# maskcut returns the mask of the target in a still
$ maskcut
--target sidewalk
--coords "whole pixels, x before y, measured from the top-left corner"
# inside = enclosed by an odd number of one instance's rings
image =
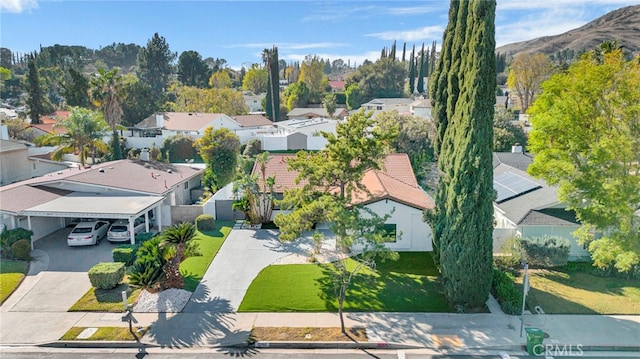
[[[253,327],[339,327],[340,323],[337,313],[239,313],[235,311],[250,281],[242,277],[242,285],[226,286],[230,282],[217,280],[213,272],[216,261],[225,257],[217,255],[193,298],[200,298],[181,313],[133,313],[137,320],[136,327],[151,327],[142,339],[142,344],[149,347],[202,349],[223,346],[246,345]],[[465,354],[511,352],[522,355],[526,340],[525,333],[520,336],[520,317],[503,314],[491,300],[488,304],[493,313],[473,314],[438,313],[345,313],[346,326],[366,327],[369,340],[368,348],[413,348],[434,350],[451,354]],[[36,283],[45,275],[39,274],[27,278],[17,291],[0,307],[0,345],[4,347],[44,345],[98,347],[138,346],[135,342],[122,343],[90,342],[75,341],[62,343],[57,340],[71,327],[129,326],[127,322],[122,322],[122,313],[88,313],[66,312],[67,304],[63,306],[44,303],[40,307],[33,305],[25,308],[20,299],[27,293],[38,289]],[[640,316],[562,315],[530,315],[525,315],[525,327],[539,328],[546,333],[544,344],[590,351],[622,351],[627,356],[640,356]],[[256,258],[266,250],[274,251],[270,261],[296,252],[293,248],[280,246],[261,236],[253,237],[257,244],[240,246],[241,238],[226,242],[230,254],[239,251],[256,251],[249,257]],[[302,347],[300,343],[256,343],[256,347]],[[336,343],[322,344],[305,342],[304,346],[345,348],[354,343]],[[47,256],[38,256],[31,269],[47,269]],[[257,260],[251,270],[256,273],[266,263]],[[67,299],[77,300],[77,294],[69,289]],[[203,295],[196,295],[199,289]]]

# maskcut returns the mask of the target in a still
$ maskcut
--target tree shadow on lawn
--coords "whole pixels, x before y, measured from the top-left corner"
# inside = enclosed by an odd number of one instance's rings
[[[599,314],[592,309],[575,302],[568,300],[565,298],[536,288],[532,285],[529,290],[525,303],[528,310],[532,313],[536,313],[535,307],[539,305],[546,314]],[[518,291],[522,292],[523,288],[522,284],[518,283],[514,283]]]
[[[236,319],[228,300],[219,298],[208,299],[209,291],[205,290],[196,291],[190,300],[189,312],[182,312],[169,316],[165,313],[158,313],[158,319],[151,326],[145,337],[150,338],[162,348],[184,348],[211,345],[227,346],[232,347],[246,345],[251,332],[234,328]]]
[[[380,270],[375,273],[362,271],[356,274],[348,288],[344,306],[345,311],[359,312],[366,311],[391,312],[451,312],[442,287],[437,278],[412,275],[384,270]],[[323,276],[316,280],[322,292],[321,297],[325,302],[326,310],[337,311],[337,299],[334,291],[335,287],[333,277],[334,269],[331,264],[321,264]]]
[[[600,276],[580,271],[569,271],[561,268],[556,270],[544,269],[538,269],[530,270],[533,280],[537,277],[546,279],[572,288],[579,289],[591,292],[595,292],[607,294],[624,295],[623,287],[631,287],[640,288],[640,281],[610,276]]]

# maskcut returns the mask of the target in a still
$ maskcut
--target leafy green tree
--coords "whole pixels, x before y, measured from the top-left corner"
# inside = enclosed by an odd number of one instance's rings
[[[413,48],[410,57],[409,62],[410,60],[409,67],[409,95],[413,94],[416,89],[415,84],[416,75],[415,54],[415,45],[414,43]]]
[[[133,126],[160,109],[154,103],[152,91],[150,86],[145,84],[140,81],[132,74],[123,75],[122,95],[122,99],[120,103],[123,112],[121,124],[125,126]]]
[[[200,54],[196,51],[185,51],[179,55],[177,69],[178,80],[184,85],[202,88],[206,87],[211,75],[211,71],[208,66],[203,60]]]
[[[260,174],[245,174],[239,177],[234,184],[234,191],[240,198],[238,202],[242,204],[241,209],[249,219],[252,224],[265,223],[271,221],[271,216],[274,208],[275,192],[274,188],[275,184],[275,177],[271,176],[266,176],[266,166],[269,159],[269,152],[264,152],[256,156],[256,162],[259,166]]]
[[[317,104],[321,102],[322,97],[328,85],[328,80],[323,73],[323,66],[321,60],[318,56],[307,56],[300,66],[300,74],[298,82],[304,82],[309,91],[309,102]]]
[[[27,90],[28,96],[26,101],[29,108],[29,115],[33,123],[40,124],[40,117],[54,111],[44,94],[40,81],[38,70],[35,61],[35,57],[31,56],[28,61],[28,71],[26,88]]]
[[[346,81],[347,88],[352,84],[357,84],[364,94],[364,102],[369,101],[375,98],[385,98],[402,97],[404,93],[404,81],[406,77],[406,73],[403,64],[390,58],[383,58],[373,63],[366,63],[359,67]]]
[[[375,121],[382,131],[397,131],[398,135],[394,140],[390,142],[390,152],[405,153],[409,156],[413,169],[417,172],[427,162],[434,161],[434,153],[432,139],[435,135],[435,127],[431,121],[426,121],[422,118],[414,116],[399,114],[397,110],[383,111],[376,116]]]
[[[59,161],[64,154],[77,153],[83,167],[86,163],[87,154],[90,153],[94,164],[97,151],[104,153],[108,151],[107,146],[102,139],[102,134],[109,129],[101,114],[97,112],[82,108],[72,108],[70,116],[57,122],[53,127],[61,127],[66,129],[65,133],[50,136],[49,143],[59,145],[52,153],[52,159]]]
[[[516,144],[516,143],[526,147],[527,141],[527,137],[522,127],[518,125],[513,124],[512,121],[514,117],[514,113],[511,111],[502,107],[498,107],[495,111],[493,127],[493,150],[497,152],[506,152],[511,151],[511,147]]]
[[[427,74],[425,68],[427,65],[425,62],[425,49],[424,44],[423,42],[420,57],[420,65],[418,73],[417,86],[416,91],[421,94],[425,92],[424,83],[424,78]]]
[[[194,140],[188,136],[180,134],[168,137],[164,141],[162,150],[166,159],[173,163],[182,162],[189,159],[194,159],[198,157],[197,152],[194,147]]]
[[[640,105],[640,66],[637,60],[625,61],[621,50],[615,50],[600,57],[589,54],[571,65],[566,73],[556,74],[542,84],[542,92],[529,111],[533,129],[529,138],[529,149],[537,155],[528,170],[532,175],[540,177],[552,185],[557,185],[559,199],[575,212],[582,225],[576,234],[581,243],[588,244],[595,265],[602,267],[614,266],[620,271],[627,271],[640,262],[640,218],[637,214],[640,206],[640,128],[639,123]],[[600,233],[603,238],[596,239],[596,233]]]
[[[231,88],[232,86],[232,80],[227,70],[219,70],[213,74],[209,79],[209,86],[216,89]]]
[[[362,180],[367,170],[381,169],[381,162],[389,142],[398,132],[384,132],[375,126],[370,114],[359,111],[343,123],[338,124],[335,135],[331,133],[322,133],[328,141],[326,148],[316,153],[298,152],[296,156],[288,161],[288,169],[298,171],[297,183],[304,184],[299,188],[286,190],[283,199],[280,204],[282,209],[291,209],[290,213],[280,212],[274,220],[280,229],[280,241],[294,241],[303,231],[310,230],[316,222],[329,222],[336,239],[336,249],[347,250],[358,244],[363,248],[360,254],[352,259],[358,263],[355,267],[348,264],[349,258],[342,253],[339,260],[333,263],[333,277],[338,303],[338,308],[343,334],[345,330],[342,310],[348,288],[355,274],[359,269],[373,266],[375,257],[382,258],[391,257],[395,255],[384,246],[384,234],[380,229],[387,217],[377,215],[354,203],[357,193],[363,190]]]
[[[356,84],[350,84],[345,91],[347,108],[350,110],[354,110],[360,108],[361,104],[364,103],[364,95],[360,87]]]
[[[286,102],[286,106],[289,111],[293,110],[295,108],[303,108],[307,106],[309,99],[310,93],[308,88],[305,83],[300,81],[290,85],[285,89],[283,96]]]
[[[138,66],[137,73],[138,77],[142,83],[149,85],[152,91],[154,102],[160,102],[164,96],[164,92],[168,87],[170,77],[173,72],[173,64],[177,55],[171,52],[168,44],[165,38],[156,33],[147,43],[146,47],[142,48],[138,54]]]
[[[337,102],[335,93],[329,93],[327,94],[326,94],[323,100],[323,106],[327,113],[332,118],[337,108]]]
[[[184,222],[172,226],[163,230],[160,235],[162,241],[160,247],[170,248],[170,257],[165,265],[165,276],[163,285],[165,289],[172,288],[176,288],[180,289],[184,287],[184,278],[180,272],[179,267],[182,262],[191,254],[198,253],[197,244],[191,241],[196,237],[196,226],[192,223]]]
[[[434,254],[439,265],[445,293],[451,305],[461,309],[483,307],[490,291],[492,276],[492,256],[493,202],[496,193],[493,188],[492,141],[496,79],[495,68],[495,27],[494,23],[496,2],[488,0],[454,1],[450,3],[449,20],[445,33],[441,55],[432,82],[433,117],[442,136],[436,147],[438,158],[438,168],[442,175],[437,189],[435,210],[428,216],[434,232]]]
[[[209,187],[213,190],[218,189],[223,187],[235,179],[241,145],[238,136],[226,128],[221,128],[214,131],[212,127],[208,127],[202,137],[195,141],[195,145],[201,157],[206,161],[208,173],[205,173],[205,185]]]
[[[178,86],[172,90],[175,94],[175,102],[169,102],[167,105],[172,111],[183,112],[224,113],[230,116],[247,114],[247,107],[242,96],[241,92],[228,88],[220,88],[202,89],[194,87]]]
[[[63,92],[67,105],[74,107],[89,107],[91,103],[89,96],[90,83],[89,79],[80,72],[72,68],[68,68],[69,80],[62,85],[64,90]]]
[[[94,103],[102,112],[104,119],[112,130],[112,149],[111,158],[116,161],[123,158],[119,133],[117,127],[120,124],[123,112],[119,104],[120,88],[122,84],[122,78],[118,73],[118,69],[108,71],[104,69],[98,69],[98,74],[91,80],[91,96]]]
[[[250,91],[255,94],[265,93],[267,89],[268,74],[267,69],[254,64],[246,73],[244,77],[242,82],[242,86],[244,90]]]
[[[549,78],[553,71],[553,66],[548,56],[541,53],[534,54],[526,53],[520,53],[514,58],[509,67],[510,67],[507,83],[510,89],[518,96],[521,112],[526,112],[529,107],[533,102],[540,91],[540,86],[542,82]]]

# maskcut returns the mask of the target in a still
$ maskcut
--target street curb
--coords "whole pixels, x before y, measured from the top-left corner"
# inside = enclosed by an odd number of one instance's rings
[[[425,349],[425,347],[418,345],[412,345],[399,343],[379,342],[324,342],[302,341],[285,342],[281,341],[258,341],[249,345],[250,347],[257,348],[293,349]]]
[[[143,348],[156,348],[161,346],[157,344],[146,343],[131,341],[90,341],[68,340],[62,340],[58,341],[40,344],[38,346],[42,347],[59,348]]]

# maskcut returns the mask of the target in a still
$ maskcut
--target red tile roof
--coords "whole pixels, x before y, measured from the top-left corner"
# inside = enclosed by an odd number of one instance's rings
[[[55,123],[54,121],[54,123],[50,123],[36,124],[31,125],[32,128],[35,128],[43,132],[50,134],[63,134],[67,132],[67,128],[60,126],[54,127]]]
[[[362,182],[370,194],[360,191],[355,194],[355,203],[369,203],[376,202],[382,199],[390,199],[421,210],[434,208],[434,202],[418,185],[407,154],[390,154],[385,157],[382,170],[378,171],[371,170],[366,173]],[[288,189],[303,187],[304,183],[296,184],[295,180],[298,174],[297,172],[288,170],[287,159],[295,155],[281,154],[271,154],[266,166],[266,177],[275,177],[275,191],[281,193]],[[255,163],[252,173],[260,178],[260,165]]]

